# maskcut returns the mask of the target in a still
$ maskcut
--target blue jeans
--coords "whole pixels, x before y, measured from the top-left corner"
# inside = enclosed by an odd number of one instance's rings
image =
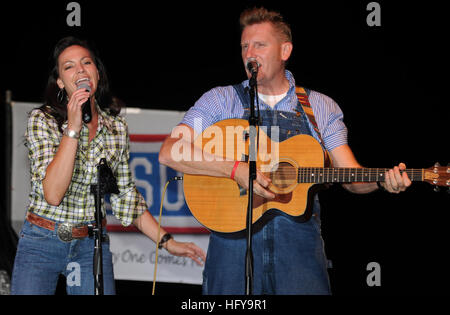
[[[70,242],[64,242],[59,239],[55,231],[51,231],[37,226],[25,221],[21,232],[16,255],[12,277],[11,294],[42,295],[54,294],[60,273],[67,278],[66,286],[68,294],[89,295],[94,294],[93,259],[94,249],[94,239],[89,237],[81,239],[75,239]],[[115,287],[112,260],[112,255],[109,248],[109,242],[103,242],[103,268],[104,294],[115,294]]]
[[[320,231],[320,215],[317,208],[316,212],[308,222],[298,222],[293,218],[276,211],[266,214],[254,225],[252,242],[253,254],[253,294],[303,294],[326,295],[331,294],[327,269],[328,263],[324,250],[324,245]],[[231,234],[211,233],[203,277],[203,294],[245,294],[245,263],[246,241],[245,233],[240,232]]]

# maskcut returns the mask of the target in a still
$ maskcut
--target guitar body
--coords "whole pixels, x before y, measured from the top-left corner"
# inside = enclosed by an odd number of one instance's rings
[[[298,183],[298,167],[324,167],[324,153],[321,146],[313,137],[306,135],[297,135],[279,143],[271,141],[264,132],[260,129],[257,163],[257,168],[272,180],[270,190],[277,194],[274,200],[267,200],[254,194],[253,223],[260,219],[269,209],[281,209],[284,213],[294,216],[299,216],[304,214],[313,203],[307,201],[313,197],[311,187],[314,183]],[[184,190],[186,202],[195,218],[202,224],[213,231],[222,232],[234,232],[244,230],[246,226],[246,220],[248,201],[247,191],[242,189],[233,179],[209,176],[184,174]],[[240,119],[227,119],[207,128],[196,140],[195,145],[210,153],[227,160],[244,160],[243,156],[248,156],[248,121]]]

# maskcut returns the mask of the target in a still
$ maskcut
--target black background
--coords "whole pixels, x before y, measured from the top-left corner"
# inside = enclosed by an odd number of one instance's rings
[[[130,107],[186,111],[205,92],[214,86],[234,84],[246,79],[240,55],[239,14],[244,8],[261,5],[280,11],[292,27],[295,49],[287,67],[296,77],[296,83],[329,95],[341,106],[349,133],[349,142],[360,164],[369,167],[390,167],[404,161],[409,168],[428,168],[436,162],[446,165],[448,161],[448,102],[444,103],[448,82],[448,28],[446,12],[437,1],[426,1],[420,5],[405,1],[377,1],[381,6],[381,27],[369,27],[366,22],[368,1],[229,1],[225,2],[179,1],[147,2],[130,0],[121,2],[93,1],[77,1],[81,6],[81,27],[69,27],[66,23],[68,1],[48,2],[16,2],[1,5],[1,47],[0,90],[3,100],[6,89],[12,91],[14,100],[40,102],[45,88],[53,46],[62,36],[73,35],[89,40],[97,49],[106,66],[113,92]],[[405,294],[447,294],[450,277],[446,255],[448,244],[449,197],[446,192],[435,193],[427,183],[415,183],[408,191],[398,195],[377,192],[366,195],[352,195],[337,185],[322,193],[322,230],[328,257],[334,263],[330,273],[333,293],[337,295],[354,294],[368,295]],[[118,294],[151,294],[151,287],[148,283],[118,281]],[[159,294],[200,294],[199,286],[161,284]],[[372,261],[381,265],[381,287],[369,287],[366,282],[367,266]]]

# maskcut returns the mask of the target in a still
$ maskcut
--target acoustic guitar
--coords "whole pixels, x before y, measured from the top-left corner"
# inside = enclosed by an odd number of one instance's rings
[[[327,167],[327,157],[319,143],[312,137],[308,135],[297,135],[280,142],[271,140],[264,131],[260,130],[258,134],[258,154],[256,160],[258,169],[271,179],[270,190],[276,194],[275,199],[269,200],[254,194],[253,209],[253,224],[271,209],[277,209],[291,216],[306,216],[311,210],[313,197],[319,184],[334,183],[369,182],[383,182],[387,168],[339,168]],[[199,175],[184,174],[184,189],[185,199],[194,217],[203,225],[213,231],[228,233],[240,231],[246,229],[246,219],[248,203],[247,191],[238,185],[234,180],[227,178]],[[196,138],[194,145],[214,156],[218,160],[248,160],[248,146],[249,130],[248,121],[240,119],[230,119],[220,121],[204,130],[202,134]],[[450,167],[435,166],[427,169],[405,169],[411,181],[424,181],[437,186],[450,186]]]

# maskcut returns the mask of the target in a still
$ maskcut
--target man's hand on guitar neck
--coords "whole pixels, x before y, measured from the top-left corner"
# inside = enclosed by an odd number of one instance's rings
[[[408,177],[406,172],[401,173],[400,171],[406,170],[406,166],[404,163],[400,163],[400,164],[392,169],[385,173],[385,181],[379,184],[387,191],[391,193],[395,193],[397,194],[404,191],[411,185],[411,181]]]
[[[257,177],[253,185],[253,191],[258,195],[265,198],[270,200],[275,198],[275,194],[268,189],[271,183],[271,179],[264,175],[261,171],[257,170]],[[242,188],[248,189],[249,185],[249,164],[244,162],[240,162],[235,170],[234,179]]]
[[[406,190],[411,184],[411,182],[406,172],[399,173],[407,168],[404,163],[401,163],[385,173],[385,182],[380,182],[381,187],[391,193],[399,193]],[[356,159],[353,153],[348,145],[342,145],[332,150],[330,154],[334,167],[362,167]],[[361,194],[369,193],[378,189],[379,188],[376,182],[355,182],[350,184],[344,183],[341,185],[350,192]]]

